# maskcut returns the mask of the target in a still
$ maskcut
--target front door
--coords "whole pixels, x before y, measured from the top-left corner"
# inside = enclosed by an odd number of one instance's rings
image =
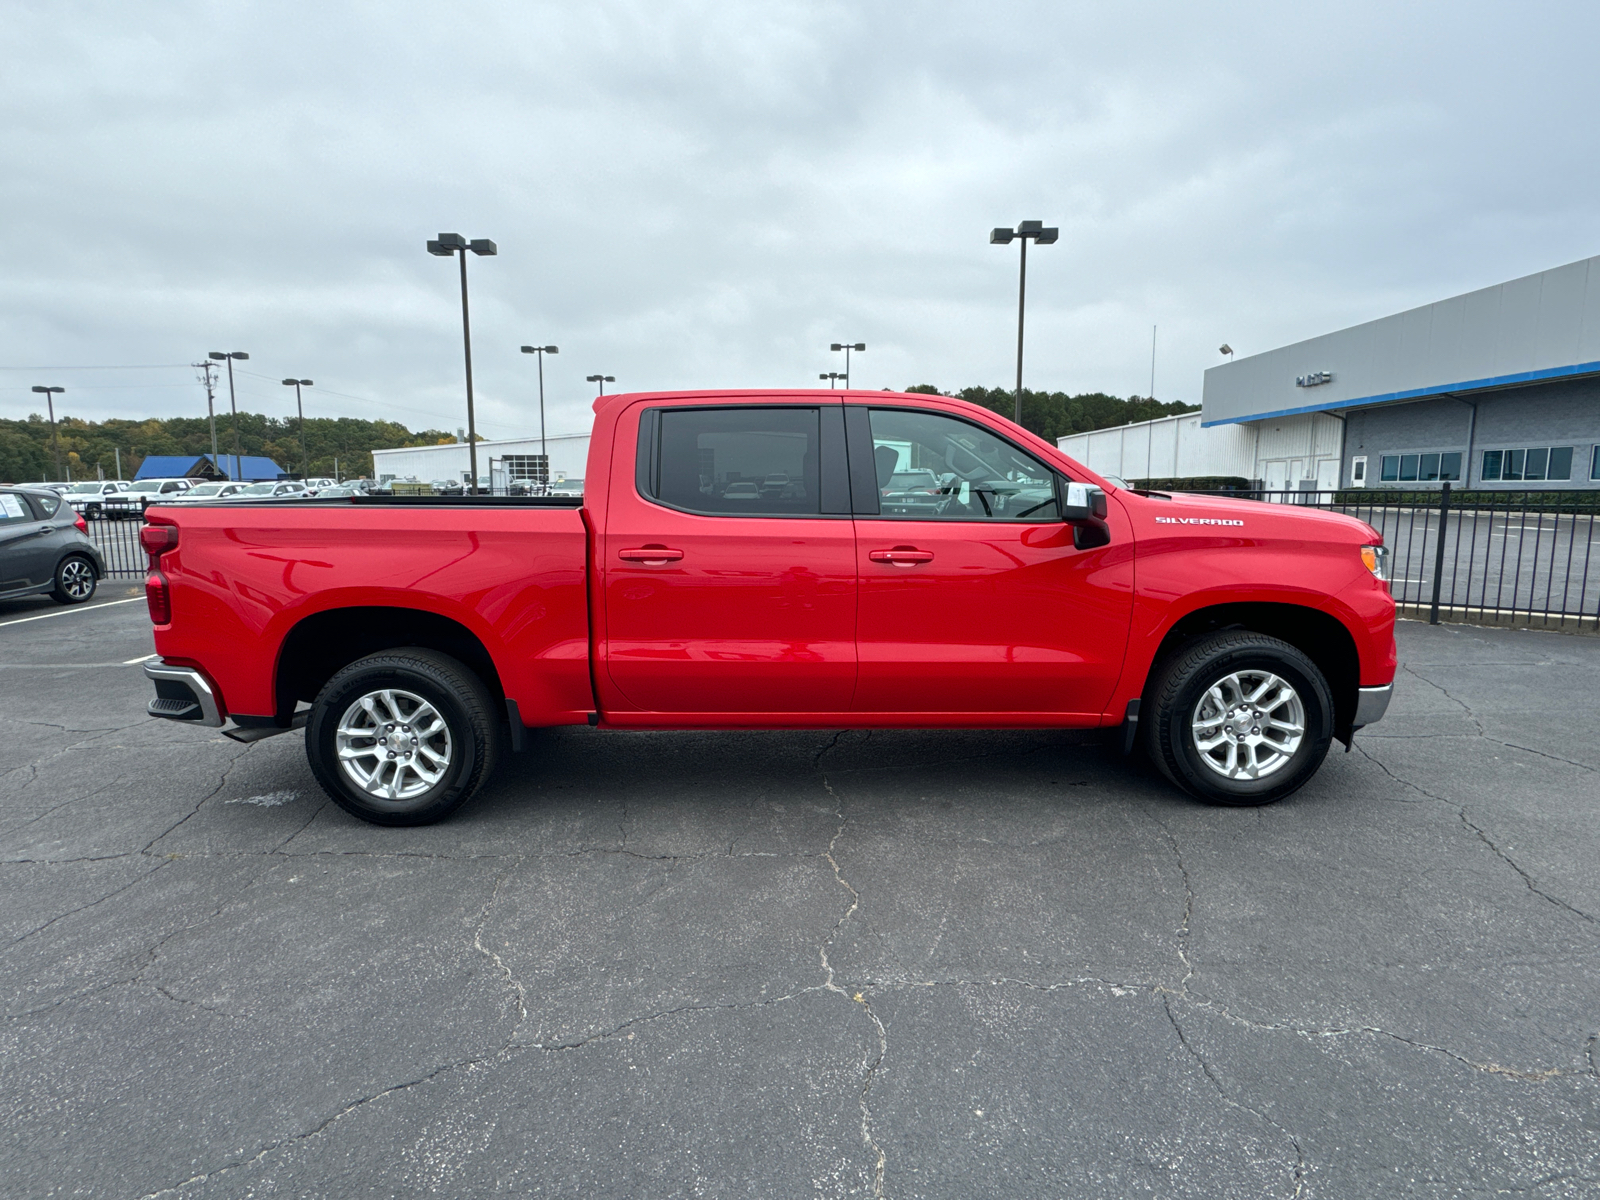
[[[639,407],[621,418],[600,557],[605,601],[605,673],[623,707],[654,713],[838,713],[848,710],[855,681],[856,569],[840,405],[812,403]]]
[[[877,515],[863,514],[857,489],[857,566],[860,576],[857,712],[1010,715],[1011,720],[1100,717],[1119,675],[1130,622],[1133,578],[1131,537],[1119,510],[1112,513],[1112,543],[1083,551],[1075,548],[1073,528],[1059,519],[1055,473],[1036,458],[974,423],[951,415],[887,408],[851,411],[851,457],[873,461],[879,486]],[[932,495],[914,484],[929,474],[937,481]]]

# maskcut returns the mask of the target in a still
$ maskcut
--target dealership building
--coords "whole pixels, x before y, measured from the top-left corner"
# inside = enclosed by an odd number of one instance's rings
[[[1060,438],[1061,449],[1094,469],[1130,480],[1238,476],[1270,490],[1328,490],[1338,487],[1437,487],[1443,482],[1480,489],[1590,489],[1600,487],[1600,260],[1597,256],[1210,368],[1205,373],[1201,412]]]
[[[589,433],[504,440],[481,440],[476,444],[480,484],[500,490],[507,483],[566,485],[580,483],[585,473],[590,437]],[[471,470],[468,445],[464,441],[439,445],[373,450],[374,476],[384,482],[405,481],[431,482],[442,478],[470,483]]]

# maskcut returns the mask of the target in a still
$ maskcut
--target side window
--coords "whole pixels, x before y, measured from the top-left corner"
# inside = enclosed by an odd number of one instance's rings
[[[1040,523],[1061,520],[1054,472],[1031,456],[976,425],[941,414],[874,408],[869,415],[881,517],[926,520],[1004,520]]]
[[[31,497],[34,506],[40,511],[42,518],[49,519],[55,515],[61,503],[59,496],[36,494]]]
[[[647,494],[671,506],[698,513],[747,516],[820,515],[821,420],[818,408],[760,407],[685,408],[660,410]]]
[[[33,521],[37,519],[22,496],[8,492],[0,492],[0,526],[15,525]]]

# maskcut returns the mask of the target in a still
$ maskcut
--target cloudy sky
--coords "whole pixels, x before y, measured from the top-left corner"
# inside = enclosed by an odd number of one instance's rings
[[[573,3],[6,2],[0,29],[0,208],[0,417],[37,411],[30,384],[67,386],[60,411],[89,417],[203,414],[205,398],[185,364],[212,350],[248,350],[240,407],[283,414],[293,408],[284,375],[315,378],[310,411],[453,429],[464,423],[456,268],[423,248],[441,230],[495,239],[500,256],[471,261],[480,432],[502,438],[537,428],[530,342],[561,345],[547,372],[551,433],[587,428],[590,373],[615,375],[614,389],[816,385],[835,339],[867,342],[853,369],[857,386],[1007,384],[1014,369],[1016,250],[987,244],[989,227],[1035,217],[1061,228],[1061,242],[1030,255],[1028,385],[1142,395],[1149,388],[1151,325],[1158,325],[1157,397],[1194,401],[1224,339],[1242,355],[1600,252],[1600,170],[1593,63],[1600,7],[1582,3],[1119,4],[614,2]]]

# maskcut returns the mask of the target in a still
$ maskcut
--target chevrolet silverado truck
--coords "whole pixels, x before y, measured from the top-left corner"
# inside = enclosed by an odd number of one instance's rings
[[[216,728],[244,742],[303,726],[310,767],[331,798],[354,815],[385,826],[432,823],[454,812],[486,781],[501,753],[522,751],[530,729],[585,724],[620,730],[963,727],[1120,729],[1124,751],[1141,747],[1170,782],[1211,804],[1262,805],[1292,793],[1317,771],[1331,745],[1384,715],[1396,670],[1394,615],[1380,534],[1352,517],[1295,506],[1119,488],[1013,423],[957,398],[878,392],[707,391],[607,396],[597,400],[583,497],[408,496],[151,506],[141,538],[150,560],[146,589],[158,658],[144,667],[156,690],[151,715]]]

